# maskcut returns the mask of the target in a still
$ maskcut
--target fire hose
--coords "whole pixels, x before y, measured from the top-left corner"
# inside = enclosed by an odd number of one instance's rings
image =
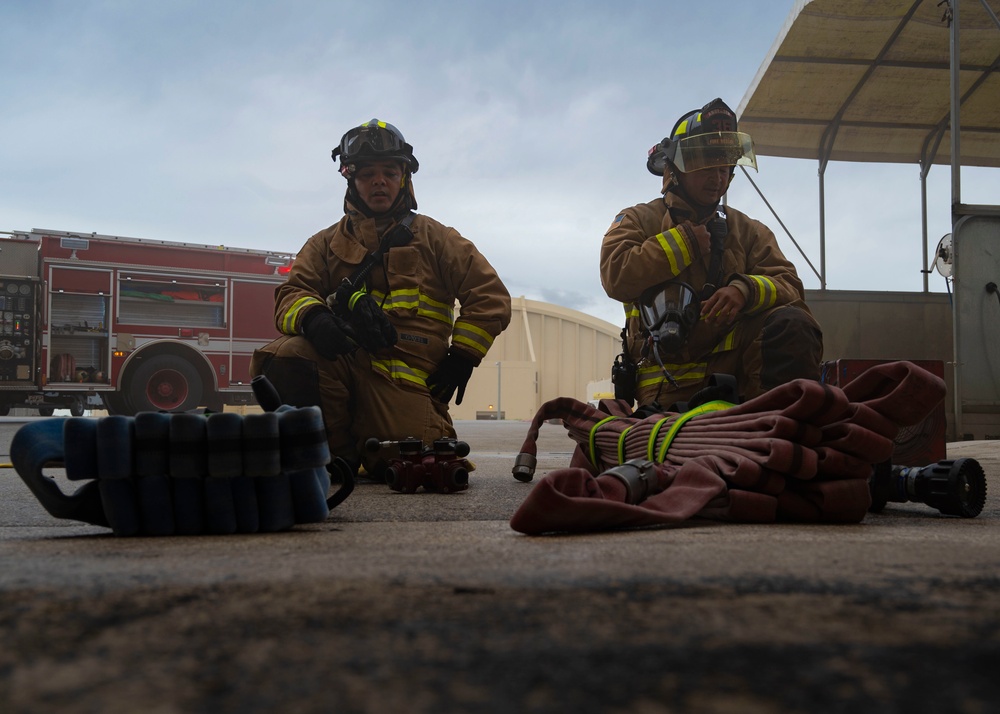
[[[522,533],[579,532],[659,525],[676,525],[693,518],[760,523],[780,521],[828,523],[860,523],[872,504],[869,482],[875,465],[890,460],[899,429],[919,423],[945,397],[945,381],[908,361],[875,365],[843,388],[803,379],[786,383],[740,405],[712,401],[686,413],[664,413],[636,419],[624,401],[604,400],[601,409],[568,397],[545,402],[536,414],[513,467],[513,477],[525,482],[533,479],[539,430],[546,421],[560,419],[577,446],[568,467],[549,472],[532,490],[510,520],[511,528]],[[975,486],[972,498],[985,500],[985,480]]]
[[[133,417],[114,415],[96,419],[56,418],[28,423],[16,432],[10,445],[12,466],[50,515],[112,529],[116,536],[226,535],[285,531],[297,524],[322,522],[354,489],[353,474],[343,461],[330,455],[321,411],[315,406],[296,408],[283,404],[264,376],[253,380],[254,391],[266,412],[242,415],[230,412],[202,413],[141,412]],[[45,473],[45,468],[62,466],[69,481],[83,484],[72,493],[64,493],[56,481]],[[340,487],[328,498],[330,470],[340,476]]]

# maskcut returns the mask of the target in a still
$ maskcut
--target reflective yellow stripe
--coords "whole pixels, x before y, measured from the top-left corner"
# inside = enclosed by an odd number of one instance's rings
[[[670,229],[665,233],[659,233],[655,237],[663,250],[669,262],[673,275],[677,275],[692,262],[690,252],[688,251],[686,241],[678,228],[675,227]]]
[[[388,295],[380,291],[372,291],[371,295],[387,311],[395,309],[402,310],[416,310],[418,315],[439,321],[446,324],[450,327],[454,324],[454,310],[453,305],[446,304],[422,294],[416,289],[401,290],[393,291]]]
[[[411,367],[401,360],[372,360],[371,364],[375,368],[380,370],[392,379],[408,381],[422,386],[426,386],[427,372]]]
[[[713,354],[728,351],[734,349],[735,343],[736,331],[734,327],[716,346],[712,352]]]
[[[676,364],[665,363],[664,367],[678,383],[703,379],[707,372],[707,361],[698,363]],[[637,385],[639,388],[656,385],[667,380],[659,366],[650,366],[638,368]]]
[[[433,299],[426,295],[420,293],[420,302],[419,311],[423,314],[437,318],[447,322],[452,325],[455,321],[454,314],[454,302],[446,303]]]
[[[348,306],[349,310],[353,310],[358,299],[359,299],[366,294],[366,290],[362,289],[352,294],[348,302]]]
[[[623,303],[625,314],[627,319],[633,318],[638,319],[640,315],[638,307],[635,303]]]
[[[777,301],[777,290],[773,281],[765,276],[755,275],[747,276],[757,284],[758,299],[755,304],[751,309],[751,313],[772,307]]]
[[[291,307],[284,315],[281,325],[281,333],[290,335],[299,334],[294,329],[298,321],[299,316],[305,308],[318,304],[323,305],[323,302],[317,298],[311,296],[301,298],[293,303]]]
[[[455,323],[452,341],[469,347],[482,355],[486,354],[492,345],[494,340],[493,336],[484,330],[460,319]]]
[[[419,290],[415,289],[393,291],[387,295],[383,292],[379,291],[372,291],[373,298],[382,305],[385,310],[394,309],[414,309],[419,307]]]

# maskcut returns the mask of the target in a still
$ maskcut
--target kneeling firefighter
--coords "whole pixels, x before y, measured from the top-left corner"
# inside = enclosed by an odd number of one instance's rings
[[[608,296],[625,304],[624,351],[612,369],[617,397],[659,409],[685,402],[712,382],[712,375],[734,375],[741,398],[748,399],[795,378],[819,379],[823,337],[805,302],[802,284],[792,263],[784,257],[772,232],[763,224],[721,203],[739,165],[757,168],[751,137],[738,129],[735,113],[719,98],[681,116],[668,136],[648,151],[647,169],[663,179],[660,198],[622,210],[603,237],[600,266],[602,282]]]
[[[364,449],[367,440],[419,439],[425,444],[456,436],[448,406],[454,394],[461,404],[468,379],[511,318],[510,295],[494,269],[472,242],[432,218],[417,214],[411,176],[419,169],[411,147],[393,125],[374,119],[348,131],[332,154],[347,182],[343,219],[309,238],[297,255],[286,282],[276,289],[274,323],[283,336],[254,353],[250,373],[268,377],[283,402],[293,406],[320,405],[332,454],[376,474],[385,463],[385,451],[376,457]]]

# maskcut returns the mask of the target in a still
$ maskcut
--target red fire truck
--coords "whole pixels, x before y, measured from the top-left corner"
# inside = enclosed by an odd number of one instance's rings
[[[203,407],[218,411],[225,405],[254,403],[248,367],[253,350],[278,336],[273,324],[274,289],[289,271],[293,254],[103,235],[35,229],[29,232],[0,233],[0,415],[7,415],[12,407],[37,408],[41,415],[51,415],[56,408],[67,408],[74,416],[99,407],[124,415],[153,410],[182,411]]]

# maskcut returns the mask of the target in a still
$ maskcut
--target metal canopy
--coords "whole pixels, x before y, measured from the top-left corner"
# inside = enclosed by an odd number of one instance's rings
[[[951,99],[949,5],[938,0],[798,0],[738,109],[741,128],[753,137],[757,154],[819,160],[823,168],[828,160],[894,163],[951,164],[949,120]],[[961,56],[958,73],[961,102],[961,165],[1000,167],[1000,35],[997,22],[1000,0],[963,0],[960,20]]]
[[[1000,414],[1000,373],[994,366],[998,344],[994,299],[1000,256],[995,249],[1000,232],[1000,206],[961,203],[961,166],[1000,167],[1000,0],[798,0],[738,109],[740,128],[753,136],[757,154],[818,160],[819,168],[821,287],[826,288],[825,260],[824,175],[829,160],[920,164],[923,224],[924,288],[927,292],[927,174],[934,163],[952,165],[952,244],[955,294],[953,309],[955,433],[963,434],[963,412]]]

